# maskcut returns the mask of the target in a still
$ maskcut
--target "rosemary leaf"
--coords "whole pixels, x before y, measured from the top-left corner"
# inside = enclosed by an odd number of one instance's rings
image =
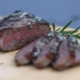
[[[56,31],[56,32],[60,30],[60,29],[59,27]]]
[[[80,27],[76,28],[72,33],[72,34],[77,32],[80,28]]]
[[[80,36],[79,35],[75,35],[74,34],[75,38],[80,39]]]
[[[74,31],[62,31],[64,32],[60,32],[65,36],[68,34],[70,34]]]
[[[75,35],[80,35],[80,33],[79,33]]]
[[[63,31],[63,33],[72,33],[74,31]]]
[[[53,31],[55,31],[55,24],[53,22],[52,25]]]
[[[62,28],[61,32],[63,32],[73,21],[72,20],[70,21]]]

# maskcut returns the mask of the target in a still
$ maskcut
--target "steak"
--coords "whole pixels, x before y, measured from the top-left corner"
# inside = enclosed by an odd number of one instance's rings
[[[48,41],[48,45],[47,43],[43,48],[41,52],[37,58],[34,58],[33,62],[35,66],[41,69],[46,67],[56,58],[57,54],[58,48],[63,39],[62,35],[58,34],[57,35],[56,34],[54,38],[52,38],[52,39],[49,43]]]
[[[20,11],[16,11],[12,14],[3,18],[4,19],[0,20],[0,50],[5,51],[11,51],[21,48],[25,45],[37,39],[42,36],[43,36],[49,32],[50,32],[51,28],[50,30],[50,26],[49,23],[45,20],[32,14],[28,12],[24,12],[19,10]]]
[[[76,39],[73,39],[75,38],[69,35],[70,36],[66,38],[68,39],[66,39],[61,43],[58,53],[57,59],[53,62],[52,63],[53,68],[55,68],[57,70],[63,70],[69,67],[73,64],[75,58],[74,51],[74,47],[73,43],[76,43]]]

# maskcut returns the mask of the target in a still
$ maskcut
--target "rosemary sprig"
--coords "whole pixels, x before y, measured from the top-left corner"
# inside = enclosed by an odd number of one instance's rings
[[[55,24],[53,22],[52,25],[53,31],[57,33],[57,32],[61,32],[63,35],[64,36],[68,35],[66,34],[71,34],[77,38],[78,39],[80,39],[80,33],[79,33],[75,35],[73,34],[76,33],[80,28],[80,27],[78,27],[74,30],[69,31],[65,31],[65,30],[73,21],[72,20],[70,21],[60,30],[60,28],[56,29]]]
[[[61,33],[66,35],[66,34],[74,32],[72,31],[64,31],[72,22],[72,20],[70,21],[60,30],[60,28],[57,29],[57,31],[54,23],[52,23],[52,27],[54,32],[61,32]]]

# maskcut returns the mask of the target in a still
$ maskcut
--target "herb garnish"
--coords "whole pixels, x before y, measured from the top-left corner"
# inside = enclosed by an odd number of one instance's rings
[[[79,33],[75,35],[74,33],[78,32],[78,31],[80,28],[80,26],[75,29],[76,30],[65,31],[67,27],[68,29],[69,25],[73,22],[72,20],[70,21],[61,29],[59,27],[57,30],[54,23],[52,23],[52,27],[54,32],[60,32],[65,36],[68,34],[70,34],[74,36],[78,39],[80,39],[80,33]]]

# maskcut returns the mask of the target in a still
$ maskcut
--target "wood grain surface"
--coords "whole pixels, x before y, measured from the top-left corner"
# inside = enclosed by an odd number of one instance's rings
[[[57,71],[52,68],[53,67],[48,67],[44,69],[40,70],[41,69],[38,69],[32,65],[32,64],[21,67],[17,67],[15,64],[14,59],[14,57],[18,50],[16,50],[16,51],[4,53],[5,52],[0,52],[0,80],[80,80],[80,66],[75,67],[67,69],[63,71]],[[70,30],[70,29],[71,28],[67,29]]]

